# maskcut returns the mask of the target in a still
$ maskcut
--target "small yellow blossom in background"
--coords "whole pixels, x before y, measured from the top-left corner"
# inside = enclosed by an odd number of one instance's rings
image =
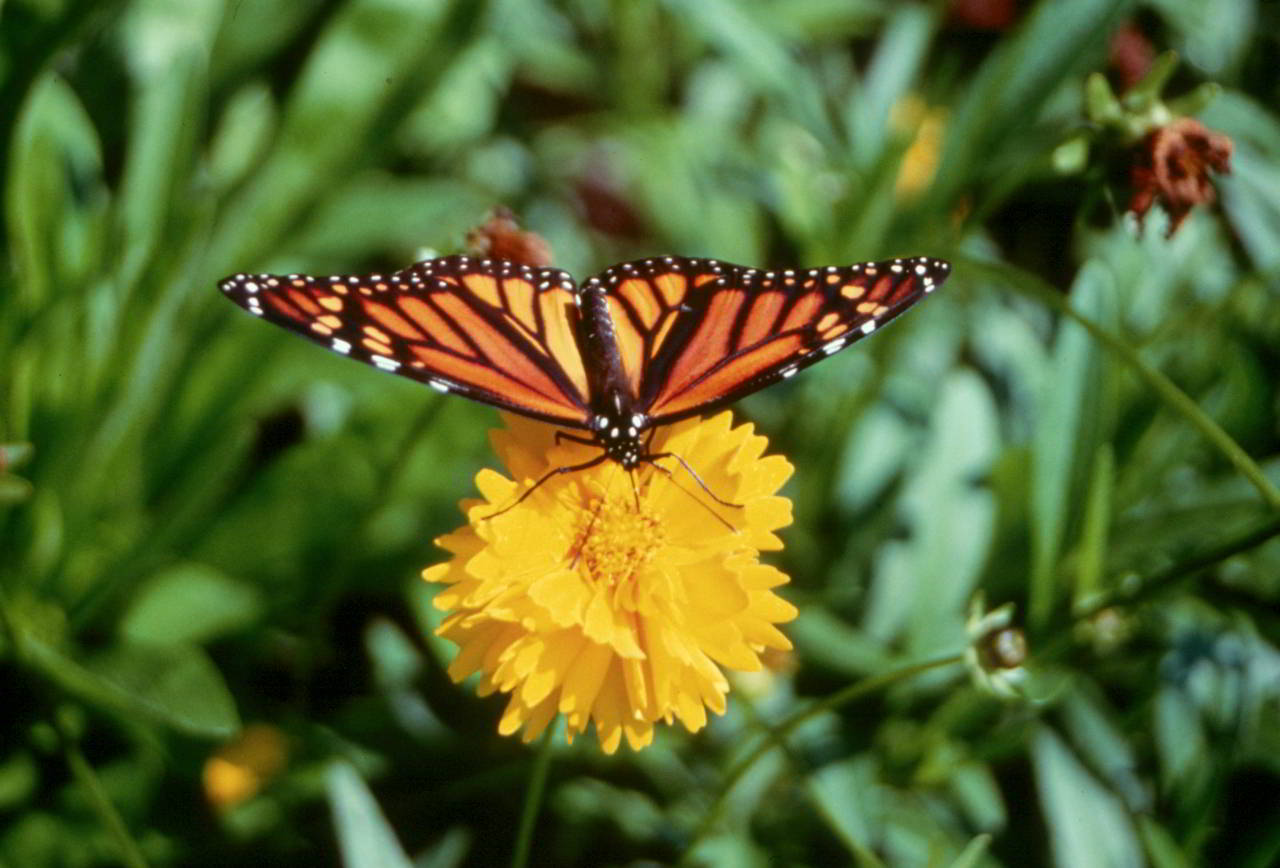
[[[227,810],[254,796],[272,779],[284,769],[288,756],[288,746],[284,733],[268,724],[251,724],[243,729],[230,741],[222,745],[205,763],[202,775],[206,798],[218,810]]]
[[[910,199],[918,195],[932,183],[939,163],[944,136],[947,113],[944,108],[929,107],[922,98],[910,93],[894,106],[889,121],[893,129],[911,141],[902,159],[894,190],[899,199]]]
[[[456,682],[480,671],[480,695],[501,691],[511,697],[498,728],[506,736],[522,729],[525,742],[536,738],[559,713],[565,715],[569,741],[593,722],[603,751],[614,753],[624,735],[633,750],[650,744],[655,722],[678,720],[692,733],[706,725],[706,709],[723,714],[729,684],[721,668],[757,672],[765,649],[787,650],[792,646],[775,625],[793,619],[797,610],[772,590],[789,581],[783,572],[758,562],[759,552],[783,547],[774,531],[791,523],[791,502],[775,494],[793,470],[783,456],[762,457],[768,442],[747,424],[732,429],[730,412],[705,420],[690,420],[657,430],[650,449],[682,456],[716,496],[743,508],[718,506],[672,458],[664,461],[673,479],[645,465],[635,471],[638,502],[629,473],[614,461],[552,478],[518,505],[497,516],[548,470],[582,463],[600,455],[598,447],[554,442],[554,427],[504,413],[506,429],[493,432],[495,450],[519,484],[489,469],[475,478],[483,499],[462,502],[469,524],[437,540],[454,558],[424,571],[426,580],[448,584],[434,598],[435,607],[451,613],[436,632],[461,646],[448,671]]]

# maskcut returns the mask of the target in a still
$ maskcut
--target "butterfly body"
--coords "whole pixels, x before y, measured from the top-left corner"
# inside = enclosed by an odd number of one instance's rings
[[[643,438],[652,427],[649,417],[637,409],[638,397],[630,388],[620,352],[604,286],[597,281],[586,283],[578,293],[578,338],[585,364],[591,398],[586,425],[594,440],[608,457],[631,469],[641,462],[647,450],[642,445]]]
[[[951,269],[944,261],[924,257],[801,270],[766,271],[711,260],[664,257],[618,264],[579,285],[560,269],[531,267],[506,260],[453,256],[424,261],[389,275],[332,276],[236,274],[219,282],[224,294],[245,309],[338,352],[433,387],[591,435],[571,439],[598,444],[602,454],[629,469],[653,459],[646,441],[653,428],[711,411],[785,378],[865,337],[941,285]]]

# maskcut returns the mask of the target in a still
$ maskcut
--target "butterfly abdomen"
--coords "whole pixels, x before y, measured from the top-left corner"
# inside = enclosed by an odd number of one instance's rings
[[[588,425],[595,439],[610,457],[629,468],[635,466],[644,454],[642,439],[650,426],[648,417],[637,409],[635,393],[624,367],[605,287],[597,280],[592,279],[582,286],[579,293],[578,339],[590,386],[589,418]]]

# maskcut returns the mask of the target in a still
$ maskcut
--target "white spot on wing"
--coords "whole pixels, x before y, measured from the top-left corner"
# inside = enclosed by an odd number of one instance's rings
[[[396,371],[401,366],[400,362],[378,354],[372,354],[371,359],[378,368],[389,371]]]

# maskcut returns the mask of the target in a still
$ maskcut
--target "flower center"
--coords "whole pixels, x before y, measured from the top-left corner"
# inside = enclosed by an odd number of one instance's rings
[[[584,510],[581,529],[575,541],[574,550],[589,579],[598,585],[617,590],[631,581],[641,567],[650,562],[664,546],[665,530],[657,519],[631,503],[606,500],[593,500],[590,510]]]

